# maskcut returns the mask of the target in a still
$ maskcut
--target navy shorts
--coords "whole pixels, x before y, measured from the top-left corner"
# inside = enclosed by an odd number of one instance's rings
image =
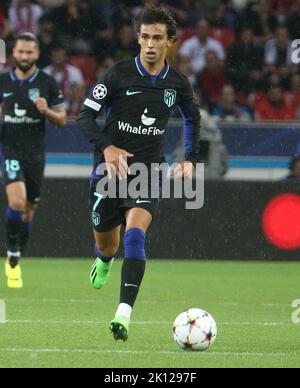
[[[151,184],[148,182],[148,195],[137,198],[132,198],[128,195],[127,198],[119,198],[119,191],[117,188],[115,198],[108,196],[103,196],[103,193],[107,191],[107,186],[100,184],[104,177],[94,177],[91,182],[90,191],[90,207],[93,227],[96,232],[107,232],[121,225],[125,224],[125,214],[126,210],[134,208],[142,208],[149,212],[153,218],[156,214],[159,206],[160,200],[159,196],[151,197]],[[161,178],[156,183],[159,193],[161,193]],[[129,176],[126,182],[127,188],[134,178]],[[99,187],[104,186],[104,191]]]
[[[26,160],[18,155],[13,153],[3,152],[1,157],[2,173],[4,184],[6,186],[16,182],[24,182],[26,187],[27,195],[27,201],[33,204],[39,204],[41,197],[41,192],[44,175],[45,163],[44,157],[42,156],[33,157],[32,160]]]

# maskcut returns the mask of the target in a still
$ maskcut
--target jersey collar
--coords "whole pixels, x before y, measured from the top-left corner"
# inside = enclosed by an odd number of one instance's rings
[[[140,59],[140,55],[139,55],[135,58],[135,62],[138,72],[143,76],[149,76],[153,77],[143,66]],[[165,62],[165,66],[161,73],[157,76],[154,76],[160,78],[165,79],[170,69],[170,67],[166,59]]]
[[[29,78],[22,80],[17,77],[15,73],[15,68],[13,68],[10,72],[10,76],[13,81],[22,82],[28,82],[32,83],[37,77],[40,71],[39,68],[36,68],[36,70]]]

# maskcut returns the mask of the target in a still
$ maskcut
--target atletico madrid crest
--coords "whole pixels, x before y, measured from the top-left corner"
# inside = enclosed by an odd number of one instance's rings
[[[98,213],[94,212],[93,213],[92,215],[93,223],[95,226],[99,226],[101,222],[101,217]]]
[[[33,89],[29,89],[28,96],[30,100],[34,103],[36,103],[37,98],[40,97],[40,89],[36,88],[31,88]]]
[[[176,100],[176,91],[172,89],[166,89],[164,95],[164,101],[169,108],[173,106],[175,104]]]

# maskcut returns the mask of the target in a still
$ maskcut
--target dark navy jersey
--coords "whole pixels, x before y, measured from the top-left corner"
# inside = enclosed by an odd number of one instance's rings
[[[35,105],[37,97],[41,97],[46,99],[50,108],[55,108],[64,107],[64,98],[54,78],[53,78],[38,69],[31,77],[26,80],[19,80],[16,76],[14,70],[0,77],[0,104],[2,104],[2,109],[3,123],[1,133],[1,139],[2,147],[16,153],[25,158],[32,158],[34,154],[44,152],[45,144],[45,115],[41,114]]]
[[[173,69],[167,64],[159,76],[152,76],[143,68],[139,56],[134,59],[120,62],[113,66],[98,82],[87,98],[77,120],[78,124],[90,142],[95,145],[95,166],[103,161],[103,152],[110,144],[136,155],[127,162],[156,163],[163,160],[163,141],[170,114],[174,107],[179,106],[185,122],[186,159],[195,163],[200,161],[200,112],[194,97],[192,88],[187,78]],[[95,120],[103,108],[106,108],[106,122],[104,128],[100,129]]]

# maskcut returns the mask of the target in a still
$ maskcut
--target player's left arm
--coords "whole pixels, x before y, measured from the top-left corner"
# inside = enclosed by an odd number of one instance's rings
[[[179,106],[184,122],[184,132],[185,154],[185,160],[175,168],[174,175],[175,173],[175,177],[186,177],[191,178],[197,163],[200,163],[201,159],[200,152],[200,137],[201,119],[200,110],[195,98],[194,93],[192,87],[186,78],[184,88],[180,94],[180,99]]]
[[[67,124],[67,115],[66,110],[64,104],[64,98],[63,94],[54,78],[48,79],[49,85],[49,97],[46,99],[42,97],[38,97],[35,103],[36,107],[42,115],[44,115],[48,121],[57,126],[62,127]]]
[[[44,115],[48,120],[50,122],[56,125],[61,127],[65,126],[67,122],[67,118],[66,109],[63,107],[53,108],[49,108],[47,100],[44,98],[38,97],[36,101],[36,106],[40,113]]]

